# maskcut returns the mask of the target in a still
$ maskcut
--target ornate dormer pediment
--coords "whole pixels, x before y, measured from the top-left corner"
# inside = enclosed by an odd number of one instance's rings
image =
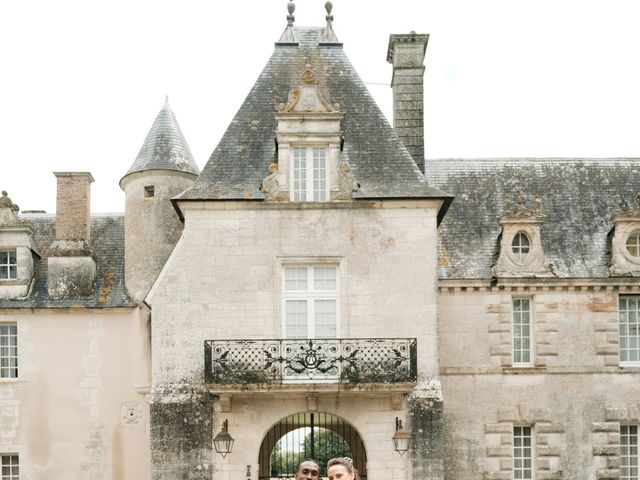
[[[635,206],[631,206],[624,200],[620,200],[619,205],[621,211],[612,217],[614,226],[612,240],[612,247],[611,264],[609,270],[611,275],[616,276],[640,276],[640,194],[637,194]]]
[[[521,192],[516,198],[515,205],[507,199],[504,204],[504,212],[500,219],[502,230],[500,241],[500,251],[498,260],[493,269],[494,276],[501,277],[540,277],[553,275],[550,266],[545,261],[540,232],[542,226],[547,216],[542,212],[540,200],[535,199],[531,202],[531,206],[527,206],[527,197]]]
[[[339,112],[340,107],[338,103],[332,105],[327,99],[327,95],[321,87],[310,64],[306,64],[304,72],[300,75],[299,83],[297,87],[289,91],[287,103],[279,103],[277,112],[298,113],[330,113]]]
[[[526,221],[529,222],[538,222],[542,223],[547,218],[541,211],[541,203],[539,199],[534,199],[530,208],[526,207],[527,199],[525,194],[521,193],[516,198],[515,207],[509,199],[504,202],[504,212],[501,218],[501,224]]]
[[[19,207],[11,201],[6,191],[2,191],[0,199],[0,229],[3,227],[10,227],[22,226],[29,227],[28,221],[19,219],[18,215],[19,211]]]

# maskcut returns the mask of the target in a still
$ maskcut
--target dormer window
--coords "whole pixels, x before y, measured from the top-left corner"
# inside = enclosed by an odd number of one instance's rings
[[[525,233],[520,232],[516,234],[512,242],[512,250],[516,259],[519,263],[523,263],[528,255],[530,250],[531,243],[528,237]]]
[[[17,259],[16,250],[9,250],[7,251],[0,251],[0,280],[13,280],[17,279]]]
[[[297,85],[289,91],[286,103],[279,104],[275,113],[276,127],[277,160],[269,165],[268,174],[263,180],[260,189],[266,202],[278,201],[309,202],[350,201],[360,187],[346,158],[341,158],[341,147],[343,139],[342,123],[345,115],[340,109],[340,105],[329,101],[327,91],[321,87],[312,66],[309,63],[301,74]]]
[[[315,201],[319,202],[328,200],[327,161],[327,152],[326,148],[311,147],[297,147],[293,149],[293,192],[292,200],[297,201]]]
[[[541,236],[541,228],[546,218],[541,209],[540,200],[534,199],[528,207],[527,197],[521,193],[517,196],[515,206],[509,200],[505,201],[504,212],[500,219],[502,230],[500,241],[500,250],[498,260],[492,269],[494,277],[542,277],[554,275],[545,260]]]

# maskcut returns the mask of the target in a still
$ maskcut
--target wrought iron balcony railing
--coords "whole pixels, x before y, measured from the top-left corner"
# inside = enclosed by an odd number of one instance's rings
[[[205,383],[226,385],[237,384],[310,383],[329,383],[334,382],[358,384],[369,383],[402,383],[415,382],[417,377],[416,338],[392,338],[326,339],[258,339],[236,340],[205,340]]]

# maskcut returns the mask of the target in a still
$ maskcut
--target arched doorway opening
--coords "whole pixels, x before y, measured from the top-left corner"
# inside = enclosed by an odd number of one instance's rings
[[[354,466],[358,471],[362,479],[366,480],[366,451],[360,435],[351,425],[341,418],[331,414],[315,412],[308,412],[294,414],[282,419],[271,428],[264,437],[259,454],[259,480],[289,479],[295,477],[295,466],[302,460],[306,458],[312,458],[320,464],[322,477],[326,475],[326,462],[331,458],[339,456],[347,456],[353,459]]]

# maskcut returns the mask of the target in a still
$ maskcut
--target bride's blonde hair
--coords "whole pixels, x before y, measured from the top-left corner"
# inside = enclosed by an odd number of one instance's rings
[[[337,458],[330,459],[327,463],[327,472],[330,467],[336,465],[341,465],[345,467],[348,472],[354,474],[354,480],[361,480],[357,469],[353,465],[353,460],[348,457],[335,457]]]

